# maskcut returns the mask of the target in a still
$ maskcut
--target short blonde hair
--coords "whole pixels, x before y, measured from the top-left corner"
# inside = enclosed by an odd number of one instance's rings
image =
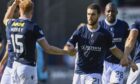
[[[33,12],[34,4],[31,0],[21,0],[20,5],[19,3],[19,8],[23,10],[24,13],[30,13],[32,10]]]

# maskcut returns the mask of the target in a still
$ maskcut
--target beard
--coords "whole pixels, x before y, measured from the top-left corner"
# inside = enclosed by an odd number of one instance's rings
[[[98,20],[96,20],[92,21],[94,20],[90,21],[92,20],[88,21],[88,25],[95,25],[96,24]]]
[[[116,17],[109,17],[107,18],[108,22],[113,23],[114,22]]]

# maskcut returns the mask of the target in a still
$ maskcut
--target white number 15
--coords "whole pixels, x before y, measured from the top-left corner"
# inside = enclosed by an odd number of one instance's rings
[[[23,47],[23,43],[18,40],[24,37],[23,36],[23,35],[14,34],[16,35],[12,34],[11,33],[12,43],[14,50],[14,52],[19,53],[23,53],[24,49]]]

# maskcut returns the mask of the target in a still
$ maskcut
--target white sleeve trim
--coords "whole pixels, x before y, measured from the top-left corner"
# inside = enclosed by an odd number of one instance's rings
[[[134,30],[138,31],[138,29],[134,28],[129,30]]]
[[[45,39],[45,37],[42,37],[36,40],[39,41],[43,39]]]
[[[115,48],[117,48],[117,47],[115,44],[114,46],[109,49],[111,50]]]
[[[71,43],[69,42],[66,43],[69,45],[75,46]]]

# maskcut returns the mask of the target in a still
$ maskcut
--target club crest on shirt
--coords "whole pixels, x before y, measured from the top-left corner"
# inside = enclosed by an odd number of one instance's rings
[[[95,34],[91,34],[91,38],[89,42],[91,45],[94,43],[94,37],[93,39],[94,35]]]
[[[114,36],[114,29],[115,28],[111,27],[110,30],[109,30],[112,36],[113,38]]]
[[[95,34],[91,34],[91,37],[95,36],[93,35]]]
[[[43,31],[41,29],[39,32],[41,33],[39,34],[43,34]]]

